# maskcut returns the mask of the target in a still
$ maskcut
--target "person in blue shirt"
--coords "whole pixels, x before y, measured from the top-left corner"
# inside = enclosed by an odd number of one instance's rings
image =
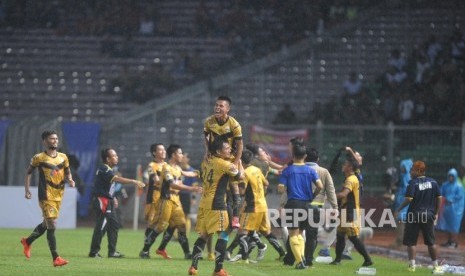
[[[411,180],[410,171],[413,165],[413,159],[405,159],[400,162],[400,171],[399,180],[397,184],[397,189],[395,195],[394,202],[393,206],[394,210],[400,206],[404,202],[405,198],[405,194],[409,181]],[[399,215],[395,219],[399,222],[396,229],[396,235],[395,246],[398,247],[402,245],[402,240],[405,224],[408,206],[408,205],[399,211]]]
[[[460,231],[461,222],[464,212],[465,194],[464,189],[458,179],[458,173],[456,169],[453,168],[448,171],[448,180],[441,185],[441,193],[443,197],[444,206],[442,212],[439,217],[437,228],[439,230],[445,231],[448,236],[448,241],[440,246],[452,248],[457,248],[458,235]]]
[[[291,219],[285,222],[289,227],[289,244],[295,259],[298,262],[295,269],[305,269],[308,267],[306,263],[304,254],[305,250],[305,242],[302,236],[302,230],[315,232],[314,237],[316,241],[317,228],[310,226],[309,221],[312,217],[309,210],[312,210],[310,204],[313,199],[320,191],[324,187],[315,170],[306,165],[304,161],[306,156],[306,146],[302,143],[296,143],[292,145],[293,162],[283,170],[279,180],[278,190],[281,192],[287,191],[287,202],[284,208]],[[299,220],[299,211],[307,215],[303,221]],[[315,191],[312,193],[312,183],[315,184]]]
[[[409,262],[408,270],[414,272],[416,268],[415,260],[416,256],[416,246],[419,233],[421,229],[423,236],[424,244],[428,246],[428,250],[434,267],[433,274],[443,273],[442,268],[438,265],[437,256],[437,249],[435,245],[435,238],[434,225],[438,214],[441,197],[440,189],[437,181],[429,177],[425,176],[426,164],[422,161],[415,161],[410,172],[412,178],[410,181],[405,194],[405,200],[395,211],[394,217],[397,217],[399,213],[405,206],[409,205],[406,219],[403,243],[407,247]]]

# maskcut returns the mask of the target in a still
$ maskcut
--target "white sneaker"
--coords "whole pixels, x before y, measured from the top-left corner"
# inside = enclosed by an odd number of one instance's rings
[[[233,257],[228,260],[231,262],[236,262],[242,259],[242,254],[238,254]]]
[[[263,260],[265,255],[265,251],[267,250],[267,246],[268,245],[264,244],[266,246],[262,249],[258,249],[258,252],[256,260],[258,261]]]

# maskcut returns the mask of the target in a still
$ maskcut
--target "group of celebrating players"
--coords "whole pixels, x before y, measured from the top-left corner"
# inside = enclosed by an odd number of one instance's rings
[[[166,247],[176,229],[178,234],[178,240],[184,252],[185,258],[192,261],[187,275],[197,275],[202,252],[216,232],[217,236],[214,252],[215,267],[212,275],[220,276],[229,275],[222,267],[226,258],[234,262],[261,261],[268,246],[260,240],[260,233],[278,253],[278,260],[284,260],[285,264],[292,265],[297,261],[296,269],[305,269],[310,261],[305,258],[313,254],[316,244],[316,230],[296,225],[290,228],[286,251],[272,232],[265,195],[268,186],[267,173],[281,174],[279,187],[282,192],[287,192],[286,209],[309,209],[309,204],[323,187],[316,171],[308,166],[303,166],[306,150],[302,140],[295,140],[290,143],[293,159],[288,167],[274,163],[260,147],[249,143],[244,150],[241,126],[230,114],[231,98],[222,95],[216,99],[213,115],[205,119],[204,127],[205,141],[205,154],[199,171],[187,171],[182,169],[183,152],[181,146],[174,144],[169,145],[166,150],[163,144],[158,143],[151,145],[150,149],[153,159],[149,164],[147,170],[148,178],[145,217],[147,224],[143,247],[139,254],[142,259],[150,258],[150,250],[157,237],[163,233],[163,237],[156,253],[166,259],[171,258],[166,251]],[[29,185],[31,173],[35,168],[39,168],[39,200],[44,219],[28,237],[21,240],[26,258],[30,257],[32,242],[46,232],[55,267],[65,265],[69,262],[60,257],[56,251],[56,243],[54,235],[55,224],[59,211],[65,182],[74,185],[69,168],[69,161],[65,155],[57,151],[58,137],[55,131],[43,132],[42,137],[46,151],[35,155],[32,159],[26,175],[26,198],[30,199]],[[125,256],[116,250],[119,224],[115,217],[114,183],[134,184],[141,188],[145,186],[143,182],[119,176],[111,169],[119,163],[115,149],[107,148],[100,153],[103,163],[97,171],[93,194],[93,206],[97,216],[90,249],[89,257],[101,257],[99,253],[102,237],[106,234],[108,238],[108,257],[119,258]],[[197,217],[196,230],[199,234],[191,253],[187,236],[186,217],[182,207],[179,192],[183,190],[201,194]],[[186,177],[200,177],[202,185],[185,185],[182,180]],[[236,237],[227,249],[229,236],[233,229],[238,229]],[[258,252],[256,260],[249,260],[250,251],[257,246]],[[236,246],[240,247],[239,253],[231,258],[230,253]],[[302,236],[302,228],[310,234],[305,242]],[[372,264],[366,254],[366,265]],[[307,242],[312,244],[308,254]],[[296,179],[294,175],[300,175],[301,179]],[[351,167],[353,173],[356,165]]]

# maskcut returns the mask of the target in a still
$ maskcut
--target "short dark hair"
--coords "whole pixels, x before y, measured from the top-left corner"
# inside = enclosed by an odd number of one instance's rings
[[[53,130],[46,130],[42,132],[41,136],[42,140],[44,140],[48,138],[50,136],[54,134],[58,135],[56,134],[58,134],[57,131]]]
[[[247,165],[250,164],[254,157],[254,155],[251,151],[247,150],[244,150],[242,153],[241,157],[241,161],[245,164]]]
[[[109,155],[109,151],[113,149],[111,148],[105,148],[101,150],[101,158],[103,162],[106,162],[106,159]]]
[[[222,149],[224,143],[227,143],[227,140],[224,138],[220,137],[216,137],[211,145],[210,151],[214,154],[217,151]]]
[[[151,145],[150,148],[150,153],[153,154],[154,150],[155,152],[158,146],[163,146],[163,144],[161,143],[155,143]]]
[[[261,148],[256,144],[252,143],[248,143],[250,144],[245,145],[245,148],[250,151],[255,155],[258,155],[259,148]]]
[[[232,103],[231,99],[227,96],[218,96],[216,100],[218,101],[219,100],[228,102],[229,105],[233,104]]]
[[[288,141],[293,145],[299,143],[303,144],[304,142],[303,138],[301,137],[293,137]]]
[[[297,143],[293,145],[292,150],[292,151],[294,158],[296,158],[300,159],[304,157],[306,153],[306,146],[302,143]]]
[[[306,162],[317,162],[319,158],[319,151],[314,148],[308,148],[306,152],[307,155],[305,159]]]
[[[180,150],[181,146],[177,144],[170,144],[167,149],[167,152],[168,158],[171,158],[173,153],[175,153],[179,148]]]

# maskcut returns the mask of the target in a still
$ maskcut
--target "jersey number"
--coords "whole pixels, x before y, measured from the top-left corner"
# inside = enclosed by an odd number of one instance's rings
[[[210,169],[207,175],[206,173],[203,178],[208,184],[210,187],[213,183],[213,169]]]

